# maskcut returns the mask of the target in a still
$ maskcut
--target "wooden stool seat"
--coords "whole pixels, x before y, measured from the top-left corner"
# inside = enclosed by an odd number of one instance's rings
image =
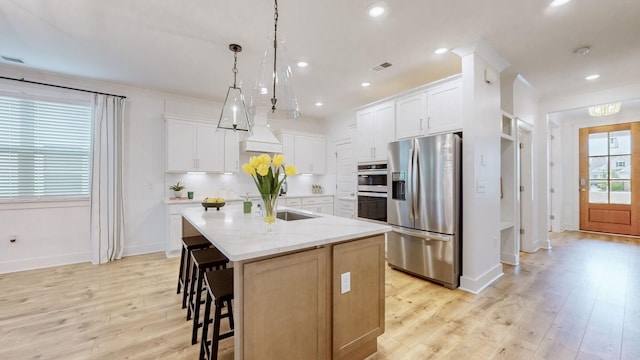
[[[190,283],[187,317],[188,321],[193,313],[192,345],[197,342],[197,336],[198,328],[202,326],[200,319],[200,305],[204,303],[202,300],[202,291],[205,290],[204,281],[204,276],[206,271],[213,270],[225,269],[226,265],[229,261],[227,257],[214,247],[192,251],[191,258],[193,265],[189,283]]]
[[[205,274],[205,278],[207,293],[207,297],[205,305],[205,311],[203,323],[203,332],[200,353],[200,359],[216,360],[219,346],[219,341],[234,335],[234,324],[232,306],[232,301],[234,297],[234,283],[233,268],[221,270],[210,271]],[[220,334],[220,321],[224,318],[229,318],[230,331]],[[210,341],[208,338],[208,330],[209,326],[213,321],[213,333]],[[215,307],[214,317],[212,320],[210,315],[212,303]],[[222,308],[226,303],[226,313],[222,315]]]
[[[203,236],[199,235],[200,236],[183,237],[179,270],[179,277],[177,287],[177,294],[179,294],[182,288],[184,290],[182,300],[182,309],[186,308],[188,282],[190,271],[190,257],[192,250],[207,248],[212,246],[211,242]]]

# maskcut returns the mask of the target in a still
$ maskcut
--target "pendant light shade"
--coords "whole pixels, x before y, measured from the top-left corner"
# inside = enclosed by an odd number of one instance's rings
[[[277,0],[274,0],[274,33],[270,40],[270,45],[265,52],[262,61],[259,76],[252,90],[249,111],[254,118],[258,113],[261,117],[265,112],[268,119],[276,118],[281,119],[294,119],[300,116],[300,111],[293,86],[292,71],[287,57],[284,37],[278,35],[278,7]]]
[[[237,68],[237,53],[242,51],[242,46],[235,44],[230,44],[229,48],[234,54],[234,68],[233,66],[234,80],[233,85],[228,88],[226,96],[218,124],[217,128],[220,129],[251,132],[251,125],[245,103],[244,96],[240,87],[236,86]]]

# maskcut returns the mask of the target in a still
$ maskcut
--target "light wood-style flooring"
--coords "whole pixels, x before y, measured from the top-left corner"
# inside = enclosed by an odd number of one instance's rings
[[[574,232],[551,234],[553,249],[529,254],[522,253],[520,266],[504,266],[504,276],[478,295],[448,289],[387,268],[386,273],[386,331],[378,340],[378,352],[373,359],[640,359],[640,247],[638,239]],[[190,345],[191,322],[185,322],[185,310],[180,309],[180,296],[175,294],[178,260],[165,258],[163,253],[130,257],[105,265],[80,264],[0,275],[0,359],[198,359],[199,345]],[[218,359],[233,359],[233,339],[225,339]]]

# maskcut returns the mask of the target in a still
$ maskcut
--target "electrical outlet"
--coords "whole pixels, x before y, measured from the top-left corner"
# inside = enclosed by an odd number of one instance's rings
[[[350,282],[351,282],[350,276],[350,272],[346,272],[341,274],[341,294],[344,294],[350,291],[351,290],[351,286]]]

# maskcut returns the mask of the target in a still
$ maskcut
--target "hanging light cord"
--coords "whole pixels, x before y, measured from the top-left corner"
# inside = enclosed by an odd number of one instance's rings
[[[276,90],[277,70],[276,66],[277,58],[277,33],[278,11],[278,7],[277,0],[274,0],[274,41],[273,45],[274,49],[273,75],[273,96],[271,100],[272,106],[272,113],[275,113],[277,100],[276,95]]]
[[[232,71],[234,75],[234,79],[233,88],[236,89],[236,79],[238,71],[237,66],[237,50],[232,50],[234,53],[234,63]]]

